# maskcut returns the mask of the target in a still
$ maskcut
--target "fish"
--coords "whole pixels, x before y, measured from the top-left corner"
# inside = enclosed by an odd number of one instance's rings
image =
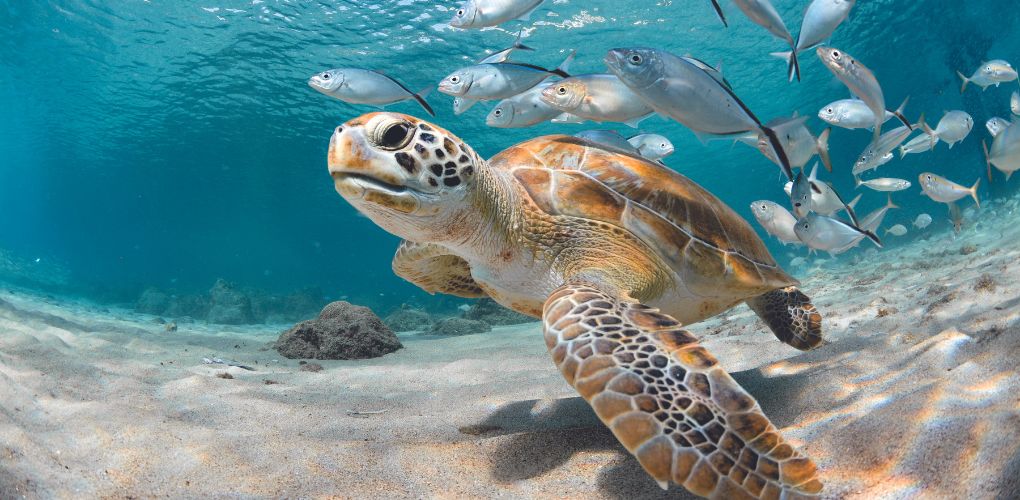
[[[969,134],[973,127],[974,123],[973,118],[966,111],[955,110],[946,112],[938,124],[934,131],[937,138],[942,141],[947,143],[951,150],[954,144],[963,140]]]
[[[790,118],[781,118],[772,120],[765,125],[774,131],[787,155],[791,167],[798,168],[804,167],[811,158],[817,154],[828,172],[832,172],[832,167],[829,152],[828,144],[831,128],[827,128],[816,138],[805,125],[808,117],[799,117],[795,115]],[[738,136],[737,140],[744,142],[755,147],[770,160],[779,165],[778,161],[774,156],[767,137],[763,134],[751,132],[742,136]]]
[[[865,181],[860,180],[860,178],[855,178],[857,187],[864,186],[876,191],[889,192],[894,192],[908,189],[911,185],[910,181],[896,178],[878,178]]]
[[[979,86],[984,90],[991,85],[998,87],[1001,83],[1012,81],[1018,79],[1018,74],[1008,61],[999,59],[983,62],[969,78],[957,70],[957,74],[962,81],[961,90],[961,95],[964,91],[969,83],[973,83]]]
[[[466,0],[456,12],[449,25],[456,28],[467,29],[475,29],[496,26],[515,19],[528,20],[531,13],[537,9],[545,0]]]
[[[912,224],[915,227],[919,229],[923,229],[927,227],[931,224],[933,220],[931,216],[925,213],[923,213],[918,215],[915,219]]]
[[[834,191],[830,185],[817,179],[817,163],[815,163],[808,178],[811,183],[812,191],[810,209],[815,212],[823,215],[830,216],[845,208],[841,197]],[[787,182],[784,186],[784,190],[788,196],[792,196],[792,192],[793,182]],[[852,209],[857,201],[855,200],[845,204]]]
[[[786,208],[774,202],[767,200],[759,200],[751,203],[751,209],[754,216],[757,221],[767,233],[773,236],[785,245],[791,243],[797,245],[803,244],[797,236],[794,230],[797,220]]]
[[[726,136],[755,131],[765,134],[788,180],[794,179],[788,158],[775,132],[763,124],[737,96],[718,71],[711,71],[690,58],[683,58],[662,50],[647,48],[615,48],[608,52],[604,60],[609,71],[614,74],[657,113],[675,120],[686,126],[702,138],[705,134]]]
[[[893,202],[890,194],[885,205],[877,209],[860,219],[860,227],[866,231],[877,232],[884,218],[889,210],[901,208]]]
[[[956,203],[948,202],[949,215],[949,219],[954,228],[954,233],[959,234],[963,227],[964,219],[963,212]]]
[[[830,103],[819,110],[818,117],[830,125],[848,129],[859,129],[864,128],[871,129],[875,124],[875,115],[864,101],[857,99],[842,99]],[[883,114],[883,123],[897,115],[887,110]],[[901,115],[909,99],[908,97],[895,112]]]
[[[495,100],[509,98],[528,90],[553,75],[569,78],[567,70],[575,55],[573,50],[556,69],[550,70],[534,65],[508,62],[480,64],[462,68],[446,76],[437,87],[440,92],[456,97],[475,100]]]
[[[872,71],[848,54],[833,47],[820,46],[815,49],[818,56],[826,67],[844,83],[852,93],[866,103],[875,116],[873,138],[876,143],[881,134],[881,129],[884,122],[885,100],[881,87]],[[899,110],[893,114],[911,131],[912,126]]]
[[[840,220],[820,215],[812,212],[797,221],[794,230],[799,239],[807,246],[814,250],[826,251],[834,256],[844,252],[855,246],[864,238],[869,238],[877,247],[882,248],[881,240],[872,232]]]
[[[800,82],[800,71],[797,56],[796,43],[779,14],[769,0],[731,0],[751,21],[767,30],[776,37],[786,42],[791,48],[788,64],[788,73],[794,73]]]
[[[436,115],[425,99],[431,87],[419,92],[410,91],[405,85],[381,72],[374,70],[347,67],[333,69],[318,73],[309,78],[308,85],[318,92],[352,104],[367,104],[381,107],[398,102],[414,99],[432,116]]]
[[[473,106],[479,101],[475,100],[467,99],[460,97],[455,97],[453,100],[453,106],[454,114],[459,116]]]
[[[938,142],[938,137],[930,135],[925,133],[921,133],[916,136],[899,147],[900,158],[904,158],[908,154],[914,154],[926,152],[932,150]]]
[[[491,127],[498,128],[519,128],[526,127],[551,120],[563,114],[561,111],[548,105],[541,100],[541,94],[543,90],[555,82],[543,82],[522,93],[499,102],[488,114],[486,118],[486,124]]]
[[[728,27],[728,23],[719,3],[718,0],[711,0],[713,7],[722,23],[723,23],[724,27]]]
[[[928,172],[924,172],[919,175],[919,180],[923,193],[935,201],[945,203],[949,203],[954,202],[968,195],[974,199],[976,205],[980,208],[980,202],[977,193],[977,189],[980,183],[980,177],[976,180],[972,187],[968,188],[964,187],[936,174]]]
[[[1017,117],[1020,116],[1020,92],[1016,91],[1012,91],[1010,102],[1010,107],[1013,117]]]
[[[793,81],[796,72],[799,81],[799,64],[795,64],[795,55],[810,49],[826,41],[840,24],[846,20],[856,0],[813,0],[805,10],[799,34],[794,48],[788,52],[777,52],[771,54],[787,62],[789,81]]]
[[[811,211],[812,189],[812,184],[804,173],[802,168],[798,173],[794,180],[791,195],[791,203],[794,215],[799,219],[806,215]]]
[[[986,121],[986,128],[991,136],[994,138],[1001,132],[1007,129],[1011,124],[1011,122],[1000,117],[993,117]]]
[[[1016,122],[1010,125],[1004,130],[994,137],[990,149],[983,139],[982,144],[984,150],[989,179],[991,179],[991,167],[993,166],[1004,173],[1007,181],[1013,172],[1020,169],[1020,126]]]
[[[896,224],[886,230],[886,234],[892,234],[895,236],[901,236],[905,235],[908,231],[906,227],[901,224]]]
[[[858,176],[862,173],[879,167],[892,159],[892,152],[913,132],[911,127],[904,125],[887,132],[871,143],[861,154],[856,161],[852,170],[853,176]],[[916,126],[922,128],[934,142],[934,133],[924,122],[923,112]]]
[[[627,141],[638,150],[643,157],[654,160],[658,160],[671,155],[674,151],[674,147],[669,139],[659,134],[649,133],[638,134],[628,138]]]
[[[548,87],[542,93],[541,99],[550,106],[575,116],[598,123],[607,122],[620,122],[636,128],[641,121],[653,114],[653,109],[648,105],[617,77],[611,74],[590,74],[563,79]]]
[[[501,50],[485,57],[477,61],[476,64],[485,64],[506,62],[513,51],[517,50],[532,51],[536,49],[524,45],[521,41],[523,30],[519,31],[515,40],[512,46]]]
[[[612,130],[587,130],[574,134],[574,136],[595,143],[636,156],[641,156],[638,149],[630,143],[627,139],[617,132]]]

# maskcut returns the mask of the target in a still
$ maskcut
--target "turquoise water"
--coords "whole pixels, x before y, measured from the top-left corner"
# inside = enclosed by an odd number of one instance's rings
[[[358,214],[335,193],[324,158],[333,127],[373,108],[333,100],[308,88],[307,77],[326,68],[349,66],[381,69],[415,89],[436,83],[448,73],[510,43],[520,27],[535,50],[520,57],[547,66],[557,65],[571,48],[579,51],[571,72],[602,72],[605,51],[620,46],[652,46],[718,63],[740,97],[764,121],[796,112],[813,117],[826,102],[848,97],[846,90],[810,52],[802,54],[803,82],[786,83],[784,63],[767,55],[784,45],[723,1],[731,26],[723,28],[708,1],[549,1],[530,20],[483,31],[455,31],[446,25],[457,2],[411,1],[255,2],[0,2],[0,247],[18,263],[18,280],[107,302],[131,302],[147,286],[187,293],[207,290],[217,278],[279,294],[309,287],[385,310],[408,301],[451,308],[460,301],[428,296],[390,273],[390,259],[398,241]],[[925,211],[935,218],[932,230],[946,227],[945,207],[918,195],[917,174],[928,169],[968,186],[985,171],[980,140],[988,137],[983,122],[993,116],[1009,117],[1009,96],[1016,84],[960,94],[956,70],[969,74],[985,59],[1020,56],[1019,12],[1000,1],[861,1],[831,41],[873,69],[881,82],[890,108],[911,95],[906,115],[914,120],[923,110],[934,125],[944,110],[964,109],[975,118],[975,129],[962,144],[893,161],[878,172],[911,180],[916,185],[894,197],[903,210],[891,212],[885,225],[908,223]],[[694,179],[751,221],[750,202],[761,198],[784,201],[779,170],[755,150],[723,141],[703,145],[681,125],[654,117],[641,124],[644,131],[666,134],[678,149],[666,164]],[[483,125],[490,105],[482,103],[459,117],[452,114],[450,97],[434,92],[428,99],[439,115],[433,121],[453,131],[486,158],[519,141],[545,134],[607,127],[630,133],[626,126],[546,124],[526,129],[494,130]],[[835,172],[827,178],[849,199],[854,193],[849,167],[871,137],[868,132],[834,129],[830,142]],[[805,1],[774,0],[792,32],[797,32]],[[995,184],[981,186],[981,198],[1005,196],[1017,188],[997,174]],[[867,192],[859,212],[866,213],[884,202],[883,194]],[[422,117],[419,106],[408,101],[388,108]],[[765,237],[782,262],[792,251]],[[817,134],[824,124],[812,117],[808,126]],[[888,245],[908,244],[917,234],[913,233]]]

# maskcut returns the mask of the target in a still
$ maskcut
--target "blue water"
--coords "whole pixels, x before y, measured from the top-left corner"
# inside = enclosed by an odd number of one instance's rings
[[[612,47],[645,45],[720,63],[736,92],[763,121],[795,112],[814,117],[821,106],[848,93],[810,52],[802,55],[803,83],[786,83],[784,63],[767,55],[784,45],[723,1],[731,26],[724,29],[707,1],[549,1],[531,20],[484,31],[457,31],[445,26],[457,2],[426,0],[208,2],[2,1],[0,5],[0,247],[23,263],[23,274],[60,267],[67,275],[60,288],[102,301],[131,301],[149,285],[186,293],[207,290],[217,278],[278,293],[316,286],[323,294],[385,308],[409,301],[452,306],[458,301],[430,297],[390,273],[390,258],[398,241],[360,216],[335,193],[324,158],[333,127],[372,108],[346,104],[313,91],[305,83],[310,74],[332,67],[355,66],[384,70],[413,88],[423,88],[486,53],[508,46],[521,26],[535,52],[523,56],[527,61],[554,67],[570,49],[579,49],[573,72],[602,72],[602,56]],[[988,137],[983,125],[990,116],[1007,116],[1011,84],[960,94],[956,70],[969,74],[986,58],[1020,59],[1020,13],[999,0],[860,1],[831,41],[872,68],[881,82],[890,108],[911,95],[907,115],[914,120],[923,110],[934,125],[944,110],[963,109],[975,116],[975,130],[961,145],[892,161],[878,172],[915,181],[915,187],[894,197],[904,209],[890,214],[885,225],[910,222],[920,212],[934,215],[933,229],[945,226],[945,208],[917,194],[916,174],[928,169],[968,186],[985,171],[980,140]],[[655,117],[644,122],[641,130],[663,133],[678,149],[666,162],[710,190],[751,221],[750,202],[757,199],[783,200],[779,170],[755,150],[723,141],[704,145],[679,124]],[[493,130],[483,124],[490,105],[482,104],[455,118],[449,97],[435,93],[428,97],[438,114],[434,121],[458,134],[487,158],[513,143],[544,134],[626,126],[544,124],[529,129]],[[868,132],[835,129],[830,141],[835,173],[827,178],[850,199],[853,189],[849,167],[871,137]],[[792,32],[798,31],[805,0],[774,0]],[[1008,195],[1017,188],[997,175],[996,184],[981,186],[982,198]],[[865,213],[885,202],[882,194],[867,192],[859,212]],[[423,110],[410,101],[389,108],[421,116]],[[765,237],[782,262],[791,252]],[[808,126],[817,134],[824,124],[813,117]],[[913,235],[888,244],[907,244]]]

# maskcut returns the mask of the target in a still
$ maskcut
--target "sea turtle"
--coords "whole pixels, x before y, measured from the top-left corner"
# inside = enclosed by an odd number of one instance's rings
[[[507,307],[543,320],[545,342],[559,370],[652,477],[664,488],[672,481],[699,495],[722,498],[776,498],[815,494],[822,489],[813,461],[786,443],[755,401],[681,325],[696,322],[746,301],[782,341],[805,351],[821,343],[821,317],[790,276],[780,269],[750,225],[709,192],[669,168],[576,137],[561,135],[541,137],[512,146],[486,162],[454,135],[437,126],[406,115],[380,112],[357,117],[334,130],[328,152],[328,166],[337,191],[362,214],[402,240],[391,265],[396,274],[426,290],[464,297],[490,297]]]

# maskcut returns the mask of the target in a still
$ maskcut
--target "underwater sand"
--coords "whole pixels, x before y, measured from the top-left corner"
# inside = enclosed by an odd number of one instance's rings
[[[445,497],[675,498],[688,496],[680,486],[662,492],[557,373],[545,350],[538,323],[494,329],[492,333],[446,338],[400,334],[406,348],[377,360],[320,362],[325,370],[311,373],[267,348],[282,328],[185,324],[170,334],[148,316],[43,297],[8,289],[0,291],[0,498],[95,497]],[[1015,225],[1016,199],[982,212],[982,227],[965,229],[959,237],[933,226],[928,239],[884,251],[855,266],[851,254],[802,273],[804,287],[824,314],[828,345],[804,354],[775,341],[745,306],[690,328],[758,400],[783,433],[818,462],[828,498],[1015,498],[1020,495],[1020,287],[1019,249],[1007,242],[1020,241],[1020,225]],[[201,363],[212,354],[252,364],[256,372]],[[347,411],[386,411],[358,416]]]

